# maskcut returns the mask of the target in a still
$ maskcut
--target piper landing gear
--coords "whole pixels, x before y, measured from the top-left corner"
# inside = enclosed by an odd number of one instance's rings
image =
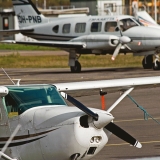
[[[72,73],[80,73],[81,71],[81,65],[78,61],[78,60],[80,57],[81,56],[75,53],[77,52],[73,51],[70,51],[69,54],[69,65]]]
[[[143,68],[146,69],[151,69],[153,66],[153,56],[151,55],[147,55],[149,56],[145,56],[142,61]]]
[[[149,69],[153,68],[153,70],[160,70],[160,66],[159,57],[156,53],[155,55],[155,59],[153,63],[153,56],[151,55],[145,56],[143,60],[142,59],[142,64],[144,69]]]
[[[156,53],[155,55],[155,59],[153,65],[153,70],[160,70],[160,66],[159,57]]]
[[[75,61],[75,66],[70,66],[71,72],[74,73],[80,73],[81,71],[81,64],[77,61]]]

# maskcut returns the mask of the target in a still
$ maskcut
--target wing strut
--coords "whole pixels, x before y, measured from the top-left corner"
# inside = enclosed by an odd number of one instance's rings
[[[18,160],[13,158],[12,158],[7,155],[4,153],[11,142],[14,138],[14,137],[17,133],[21,127],[21,126],[19,123],[15,129],[6,143],[0,152],[0,159],[2,155],[4,157],[8,160]]]
[[[160,125],[160,122],[158,121],[154,118],[141,106],[133,99],[133,96],[132,98],[129,94],[127,95],[130,100],[135,104],[137,105],[137,107],[141,109],[144,113],[144,119],[147,120],[148,120],[148,116],[149,117],[153,120]]]
[[[135,88],[131,87],[133,88],[130,88],[124,92],[123,93],[117,100],[117,101],[106,111],[110,113],[124,98]]]

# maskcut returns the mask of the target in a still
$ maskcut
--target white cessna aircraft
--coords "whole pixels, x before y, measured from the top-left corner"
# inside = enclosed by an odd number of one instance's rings
[[[71,69],[71,72],[81,72],[81,66],[78,61],[79,55],[84,54],[113,54],[112,59],[113,61],[119,52],[124,53],[133,52],[134,55],[141,55],[145,56],[142,62],[143,67],[146,69],[152,68],[155,70],[160,69],[159,57],[158,56],[160,44],[160,29],[146,27],[141,23],[131,16],[124,15],[110,16],[91,16],[60,18],[48,18],[43,16],[34,5],[31,0],[12,0],[15,11],[19,21],[19,30],[14,30],[0,31],[0,33],[8,35],[10,34],[21,33],[26,36],[31,37],[39,41],[36,42],[27,42],[17,41],[13,43],[35,45],[55,47],[63,48],[65,50],[69,52],[69,65]],[[153,55],[155,55],[155,59],[153,62]]]
[[[15,85],[10,85],[0,86],[0,117],[1,115],[0,124],[0,160],[3,158],[9,160],[75,160],[84,159],[82,160],[92,159],[106,144],[112,133],[132,145],[138,148],[142,147],[141,143],[139,142],[129,134],[119,127],[113,122],[114,116],[110,113],[124,97],[129,95],[130,92],[136,87],[143,85],[154,85],[160,83],[160,77],[145,77],[141,78],[133,78],[123,79],[107,80],[82,82],[60,83],[49,85],[45,84],[25,85],[16,84],[11,80]],[[105,88],[117,88],[123,92],[116,102],[106,111],[98,109],[88,108],[80,102],[63,92],[84,89],[103,89]],[[73,107],[68,107],[63,97],[73,104]]]

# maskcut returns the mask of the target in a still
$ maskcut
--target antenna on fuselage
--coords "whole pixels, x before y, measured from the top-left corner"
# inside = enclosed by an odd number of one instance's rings
[[[10,77],[2,67],[2,69],[3,71],[13,84],[16,85]]]

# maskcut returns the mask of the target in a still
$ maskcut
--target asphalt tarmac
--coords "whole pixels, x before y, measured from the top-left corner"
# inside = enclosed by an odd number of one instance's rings
[[[105,160],[134,159],[147,158],[152,159],[152,157],[157,157],[157,159],[160,159],[160,125],[150,118],[148,120],[144,120],[144,115],[143,111],[138,108],[127,96],[115,109],[111,112],[115,118],[114,122],[133,136],[142,143],[143,148],[138,149],[130,145],[118,138],[112,135],[108,142],[101,152],[97,154],[93,160]],[[137,77],[158,76],[160,75],[160,71],[146,70],[139,68],[109,68],[102,68],[82,69],[81,73],[74,74],[70,72],[69,68],[65,69],[32,69],[34,68],[26,69],[4,69],[12,79],[21,79],[20,84],[28,84],[47,83],[51,84],[60,82],[64,82],[96,80],[112,79],[127,78]],[[145,88],[141,88],[133,90],[130,95],[142,106],[145,108],[148,113],[158,121],[160,121],[160,87],[155,86],[153,87]],[[101,108],[100,97],[98,91],[90,92],[92,91],[85,91],[81,92],[77,91],[77,93],[71,93],[79,100],[84,104],[89,107],[97,108]],[[106,108],[108,108],[116,101],[119,96],[119,92],[108,93],[105,97],[106,103]],[[0,74],[0,85],[7,84],[13,84],[4,73],[1,69]]]

